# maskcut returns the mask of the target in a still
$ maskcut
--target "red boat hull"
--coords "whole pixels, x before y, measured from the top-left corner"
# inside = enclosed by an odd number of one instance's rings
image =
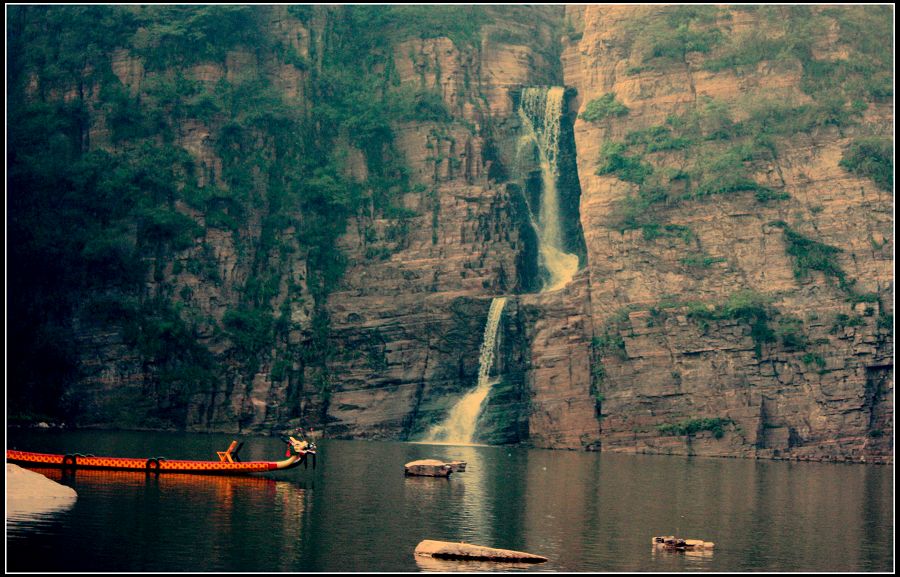
[[[227,475],[256,473],[293,468],[300,464],[304,455],[293,455],[286,460],[275,462],[263,461],[237,462],[170,460],[163,458],[135,458],[101,457],[77,454],[71,455],[48,454],[11,450],[7,450],[7,462],[36,467],[54,467],[75,469],[118,470],[141,472],[162,473],[226,474]]]

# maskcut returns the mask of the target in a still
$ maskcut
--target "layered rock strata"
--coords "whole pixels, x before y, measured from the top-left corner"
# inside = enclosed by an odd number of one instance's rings
[[[777,67],[766,61],[739,75],[730,67],[714,73],[702,64],[716,54],[688,53],[684,64],[641,71],[635,30],[649,18],[664,19],[671,13],[660,7],[568,7],[566,16],[581,29],[581,36],[566,47],[563,55],[565,83],[578,89],[579,112],[592,100],[611,93],[627,107],[628,114],[598,122],[576,121],[575,129],[582,194],[581,217],[587,243],[592,314],[596,337],[616,336],[619,350],[596,355],[602,366],[602,447],[612,451],[868,461],[890,459],[892,429],[884,416],[893,413],[893,330],[880,321],[893,319],[893,298],[891,194],[839,166],[842,154],[859,131],[892,124],[892,104],[871,103],[858,129],[823,128],[777,140],[778,158],[754,168],[755,181],[789,194],[789,201],[762,204],[749,192],[685,201],[666,210],[667,222],[693,232],[689,241],[664,237],[648,240],[641,230],[617,230],[613,222],[617,208],[637,187],[611,174],[598,175],[597,164],[604,142],[621,141],[630,132],[661,124],[709,99],[739,108],[751,99],[779,93],[810,101],[800,90],[800,64]],[[770,323],[800,318],[805,346],[793,348],[771,342],[759,348],[746,321],[722,320],[706,324],[672,301],[700,301],[712,308],[743,288],[768,297],[777,313]],[[836,253],[837,266],[855,281],[855,290],[878,297],[855,305],[835,279],[818,272],[798,280],[780,221],[789,222],[803,235],[842,250]],[[734,10],[713,23],[730,36],[765,27],[752,14]],[[666,427],[706,419],[731,421],[721,433],[660,435]],[[678,153],[658,153],[658,166],[682,167]],[[683,259],[688,253],[703,253],[710,264],[701,268]],[[837,48],[823,39],[816,45],[819,56]]]
[[[753,10],[724,9],[705,19],[690,12],[688,31],[702,40],[715,28],[720,44],[707,51],[686,49],[667,65],[647,65],[649,25],[671,22],[672,6],[574,6],[494,9],[474,44],[441,38],[403,38],[389,44],[392,81],[398,90],[435,96],[447,114],[442,120],[393,119],[391,151],[410,183],[397,206],[365,206],[352,215],[336,244],[347,267],[327,295],[316,289],[312,259],[297,229],[309,215],[294,214],[296,225],[268,230],[269,175],[251,174],[255,203],[241,216],[225,201],[207,212],[179,201],[175,209],[205,227],[203,235],[168,261],[153,258],[143,296],[171,300],[215,361],[216,381],[175,394],[159,385],[161,369],[136,349],[123,320],[97,324],[82,314],[75,320],[81,374],[65,395],[85,426],[260,431],[309,422],[334,437],[416,440],[476,383],[480,340],[491,297],[510,294],[499,328],[494,386],[482,418],[481,441],[554,448],[778,458],[890,461],[893,449],[893,195],[839,164],[854,138],[891,132],[892,101],[875,100],[847,127],[830,124],[772,138],[777,155],[747,165],[752,181],[773,196],[762,202],[752,190],[681,199],[684,177],[672,178],[671,204],[649,206],[645,214],[661,218],[656,228],[621,227],[623,205],[639,196],[639,184],[597,167],[608,147],[714,104],[730,107],[736,123],[746,119],[748,107],[769,97],[809,105],[800,63],[765,60],[746,68],[710,67],[727,42],[765,28]],[[576,147],[563,153],[577,171],[567,170],[566,226],[582,268],[571,283],[556,292],[539,293],[536,242],[528,178],[515,174],[517,99],[524,86],[566,86],[569,108],[563,132]],[[321,72],[336,9],[315,10],[304,20],[282,6],[267,11],[266,29],[280,48],[277,55],[238,47],[217,61],[196,63],[178,72],[203,89],[268,83],[287,107],[312,110],[312,78]],[[246,359],[223,328],[227,313],[246,301],[247,282],[266,277],[270,306],[289,327]],[[198,188],[229,188],[220,122],[191,117],[179,119],[170,138],[191,156]],[[111,72],[128,96],[153,99],[149,86],[172,77],[125,48],[109,54]],[[50,94],[63,103],[83,99],[89,118],[84,147],[117,149],[97,83]],[[834,248],[832,275],[817,269],[798,275],[791,237]],[[367,155],[341,133],[335,140],[347,178],[364,187],[372,175]],[[760,335],[760,321],[723,314],[741,293],[763,298],[770,335]],[[687,154],[673,148],[645,154],[658,174],[689,173]],[[811,46],[814,59],[846,59],[836,20]],[[598,120],[572,119],[609,94],[628,111]],[[36,73],[25,90],[34,97],[42,86]],[[259,136],[258,149],[269,155],[274,147]],[[282,250],[266,250],[271,233]],[[220,223],[240,216],[232,230]]]

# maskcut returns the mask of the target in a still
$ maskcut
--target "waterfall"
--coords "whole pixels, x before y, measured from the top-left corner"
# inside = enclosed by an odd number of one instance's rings
[[[458,444],[472,444],[474,437],[477,420],[492,384],[488,377],[493,364],[496,339],[503,308],[506,302],[506,297],[497,297],[492,300],[489,311],[480,352],[477,387],[462,397],[450,411],[444,423],[431,428],[423,441],[428,442],[440,442]]]
[[[578,255],[565,253],[561,224],[561,216],[557,186],[560,125],[563,109],[565,88],[561,87],[527,87],[522,90],[518,112],[523,126],[523,132],[518,143],[517,156],[521,156],[523,149],[527,146],[537,150],[542,174],[542,190],[538,221],[531,220],[538,235],[540,264],[547,271],[549,278],[542,288],[542,293],[557,290],[569,283],[578,269]]]

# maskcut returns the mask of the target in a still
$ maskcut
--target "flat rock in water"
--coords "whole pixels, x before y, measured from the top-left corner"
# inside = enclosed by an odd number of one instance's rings
[[[539,563],[549,561],[546,557],[518,551],[493,548],[459,542],[448,542],[429,540],[424,540],[417,545],[415,552],[416,556],[428,556],[440,559],[447,559],[533,563]]]
[[[67,510],[73,506],[77,498],[77,493],[71,488],[56,482],[38,473],[23,468],[14,464],[7,463],[6,469],[7,519],[27,519],[46,514]]]
[[[463,461],[452,461],[447,463],[451,468],[452,472],[465,472],[466,470],[467,462]]]
[[[442,461],[430,459],[418,460],[405,464],[405,474],[409,475],[439,477],[448,477],[453,470],[451,466]]]
[[[711,549],[715,547],[715,542],[707,542],[697,539],[682,539],[672,536],[665,536],[661,537],[653,537],[652,542],[656,547],[675,549]]]

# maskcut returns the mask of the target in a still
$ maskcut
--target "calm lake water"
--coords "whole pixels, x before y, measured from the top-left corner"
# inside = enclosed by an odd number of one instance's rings
[[[527,551],[551,558],[547,564],[523,566],[528,571],[891,571],[893,567],[893,467],[588,453],[496,447],[461,447],[353,441],[322,441],[317,469],[300,469],[244,478],[82,471],[66,475],[47,469],[39,471],[77,490],[78,500],[71,509],[38,517],[7,517],[7,570],[75,572],[290,571],[458,571],[497,570],[499,566],[414,558],[415,544],[424,539],[459,541]],[[233,436],[171,433],[9,430],[7,448],[60,453],[77,452],[101,455],[206,459],[225,449]],[[413,459],[430,458],[467,460],[468,470],[445,479],[404,477],[403,464]],[[670,534],[716,542],[714,552],[705,556],[653,551],[650,537]],[[239,437],[245,441],[242,460],[282,459],[284,445],[272,437]]]

